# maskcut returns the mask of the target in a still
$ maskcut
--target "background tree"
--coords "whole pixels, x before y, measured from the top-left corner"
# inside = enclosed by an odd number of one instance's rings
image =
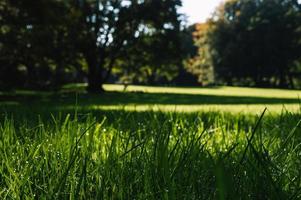
[[[211,63],[208,46],[207,36],[209,25],[208,23],[201,23],[193,25],[192,37],[195,45],[201,47],[196,50],[195,53],[190,55],[186,61],[185,59],[185,68],[186,68],[188,72],[190,72],[198,77],[198,82],[202,85],[204,86],[209,85],[214,83],[214,78],[213,67]]]
[[[181,5],[181,0],[149,0],[145,1],[135,0],[68,0],[64,1],[54,0],[42,0],[38,1],[30,0],[19,1],[15,0],[2,0],[0,4],[0,39],[0,64],[1,77],[0,85],[10,88],[22,86],[33,88],[56,88],[65,83],[87,75],[88,81],[88,91],[93,92],[98,92],[102,90],[102,84],[109,78],[117,64],[116,60],[121,60],[131,54],[137,52],[131,58],[140,56],[137,50],[145,47],[146,57],[139,57],[139,67],[146,67],[151,70],[148,78],[176,65],[168,62],[175,62],[175,50],[178,39],[175,34],[179,28],[179,16],[176,8]],[[163,50],[160,45],[167,45]]]
[[[301,31],[300,4],[295,0],[234,0],[227,1],[218,8],[212,18],[207,22],[208,27],[204,32],[204,29],[198,29],[199,35],[203,34],[206,42],[199,44],[200,48],[199,52],[203,52],[207,55],[200,54],[206,65],[213,66],[215,74],[215,78],[230,85],[236,84],[254,86],[266,86],[293,87],[293,76],[295,68],[295,62],[301,58],[301,45],[300,41],[301,35]],[[197,63],[202,59],[196,58]]]
[[[196,56],[198,51],[198,47],[195,45],[194,41],[193,34],[195,31],[196,26],[194,25],[190,25],[185,27],[181,30],[180,38],[181,36],[181,50],[182,48],[181,57],[181,63],[178,70],[177,75],[172,81],[172,83],[176,85],[189,86],[195,86],[199,85],[197,76],[187,69],[187,60],[188,60]]]
[[[170,27],[177,29],[178,21],[177,6],[182,5],[179,0],[160,1],[156,0],[142,1],[136,0],[132,1],[120,0],[97,0],[93,1],[85,0],[79,0],[72,6],[78,14],[77,23],[75,28],[77,37],[75,39],[78,43],[78,47],[86,60],[89,68],[88,77],[88,91],[93,92],[97,92],[102,90],[102,84],[110,77],[112,70],[116,63],[117,59],[123,55],[127,54],[128,46],[133,45],[139,40],[141,35],[145,35],[145,33],[153,34],[157,32],[165,32]]]
[[[148,28],[138,36],[134,44],[130,44],[126,46],[127,51],[120,57],[118,65],[118,73],[122,82],[124,81],[134,83],[150,84],[152,85],[170,82],[177,74],[182,61],[182,56],[183,50],[180,43],[181,41],[181,32],[176,15],[175,15],[173,24],[165,24],[165,30],[159,30]]]
[[[64,83],[64,74],[60,73],[65,71],[72,66],[77,60],[75,53],[72,48],[68,30],[68,24],[71,19],[68,13],[68,9],[64,3],[52,0],[44,0],[38,1],[26,0],[22,1],[12,0],[5,0],[1,2],[0,10],[1,12],[0,38],[1,36],[0,48],[1,86],[9,88],[20,86],[37,89],[49,89]]]

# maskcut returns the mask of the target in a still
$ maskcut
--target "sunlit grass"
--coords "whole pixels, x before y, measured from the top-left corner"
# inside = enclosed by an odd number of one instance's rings
[[[301,90],[278,89],[260,88],[238,87],[217,86],[215,87],[190,87],[162,86],[145,86],[133,85],[111,84],[104,84],[104,88],[106,91],[129,92],[133,92],[156,93],[164,93],[171,94],[169,93],[182,94],[205,94],[223,96],[240,96],[263,97],[274,97],[283,98],[283,97],[295,99],[301,96]],[[63,87],[66,89],[70,89],[79,88],[83,89],[88,85],[84,84],[71,84]]]
[[[77,99],[78,107],[83,110],[116,110],[123,109],[129,111],[160,111],[167,112],[171,111],[182,112],[213,111],[217,111],[237,113],[248,113],[257,114],[267,107],[269,113],[280,113],[284,110],[292,112],[300,112],[300,102],[299,97],[301,92],[297,90],[266,89],[250,88],[228,87],[200,88],[202,87],[164,87],[134,86],[130,85],[125,88],[123,85],[104,85],[106,93],[93,95],[85,94],[84,90],[85,84],[66,85],[61,92],[57,93],[30,91],[18,91],[14,93],[4,94],[0,94],[0,110],[7,110],[8,107],[18,109],[26,108],[39,110],[43,110],[44,105],[47,104],[47,109],[55,111],[58,110],[73,110],[75,107],[75,99]]]
[[[140,112],[151,111],[174,112],[228,112],[242,114],[258,114],[262,112],[266,108],[268,108],[268,113],[278,114],[284,111],[287,111],[296,113],[300,111],[300,104],[284,105],[247,105],[243,104],[235,105],[216,105],[212,104],[208,105],[150,105],[152,104],[146,105],[134,105],[128,104],[130,105],[113,105],[115,106],[97,105],[88,106],[81,109],[94,110],[118,110],[135,111]],[[74,106],[70,106],[69,109],[75,108]]]
[[[191,94],[204,94],[209,95],[228,96],[261,97],[265,97],[272,98],[270,97],[279,98],[284,98],[282,97],[294,99],[301,97],[301,90],[273,89],[257,88],[235,87],[223,87],[225,86],[208,88],[198,87],[164,87],[144,86],[140,86],[130,85],[126,87],[126,92],[135,92],[156,93],[160,93]],[[106,84],[104,86],[105,90],[110,91],[124,91],[124,85],[114,85]]]
[[[120,94],[113,97],[111,103],[107,104],[101,103],[105,101],[100,99],[99,103],[95,103],[91,102],[88,109],[115,110],[123,109],[131,111],[145,111],[149,110],[162,111],[192,112],[203,111],[221,111],[237,113],[248,113],[257,114],[267,107],[269,113],[280,113],[284,110],[292,112],[300,112],[300,105],[299,98],[301,94],[300,90],[269,89],[253,88],[231,87],[215,87],[211,88],[193,87],[166,87],[140,86],[130,85],[126,87],[123,85],[108,85],[104,85],[105,90],[109,92],[117,92]],[[123,102],[122,98],[131,99],[135,99],[127,102]],[[84,87],[84,85],[77,85],[77,87]],[[106,100],[106,95],[101,98]]]

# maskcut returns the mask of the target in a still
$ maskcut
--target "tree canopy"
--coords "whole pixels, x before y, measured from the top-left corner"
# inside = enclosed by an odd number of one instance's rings
[[[215,81],[224,82],[230,85],[237,84],[255,86],[265,86],[294,87],[294,78],[299,72],[297,67],[301,57],[301,7],[297,0],[231,0],[224,3],[218,7],[214,15],[205,24],[199,25],[199,29],[195,34],[195,39],[199,47],[199,55],[195,59],[191,61],[190,67],[199,74],[206,74],[206,70],[211,66],[215,76]]]
[[[192,83],[194,78],[187,71],[197,76],[201,85],[220,84],[268,87],[294,87],[296,83],[300,85],[301,65],[301,6],[298,0],[228,0],[221,4],[209,20],[205,23],[187,27],[181,21],[182,17],[178,12],[181,0],[29,0],[1,0],[0,5],[0,86],[2,90],[20,87],[39,89],[57,89],[64,84],[70,82],[88,82],[88,92],[99,92],[103,90],[102,85],[108,81],[117,81],[125,83],[141,83],[146,84],[183,82]]]
[[[39,1],[29,0],[20,1],[14,0],[3,0],[0,5],[1,19],[0,35],[1,39],[0,46],[1,80],[0,84],[5,85],[9,88],[25,84],[38,87],[63,84],[66,79],[82,78],[86,75],[88,82],[88,90],[92,92],[102,91],[102,85],[111,75],[114,67],[118,68],[121,60],[125,63],[125,59],[135,60],[135,56],[139,61],[134,68],[146,66],[151,73],[158,73],[152,68],[156,67],[171,72],[175,65],[166,63],[171,55],[178,54],[175,46],[179,41],[177,34],[180,30],[180,23],[177,7],[181,5],[181,0],[149,0],[145,1],[137,0],[67,0],[63,1],[57,0],[43,0]],[[18,75],[21,82],[17,83],[15,79]],[[167,48],[160,50],[160,45]],[[144,53],[140,54],[143,48]]]

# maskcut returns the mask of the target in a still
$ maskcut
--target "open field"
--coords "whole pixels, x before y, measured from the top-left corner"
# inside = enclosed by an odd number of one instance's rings
[[[151,108],[156,110],[169,111],[196,112],[194,111],[228,111],[226,112],[260,113],[266,106],[270,112],[280,112],[284,109],[291,111],[296,111],[300,110],[299,102],[299,98],[301,95],[301,91],[292,90],[270,89],[247,88],[233,87],[198,88],[196,87],[157,87],[135,86],[128,86],[126,90],[128,92],[132,92],[145,93],[145,94],[140,103],[134,100],[126,104],[125,109],[134,110],[147,110]],[[112,92],[123,91],[124,87],[123,85],[106,85],[105,89]],[[113,106],[108,106],[107,108],[112,109],[117,108]]]
[[[123,86],[106,85],[107,93],[99,95],[85,94],[77,87],[78,94],[70,93],[74,86],[56,94],[50,93],[20,91],[14,94],[0,94],[0,199],[222,199],[301,199],[301,115],[298,100],[299,91],[239,88],[228,87],[199,89],[193,88],[171,88],[130,86],[123,93]],[[269,110],[263,114],[265,105]]]
[[[47,104],[47,109],[58,110],[74,110],[76,103],[79,109],[86,110],[115,110],[144,111],[150,110],[171,111],[191,112],[202,111],[224,111],[238,113],[249,113],[260,114],[266,106],[269,113],[280,113],[283,109],[292,112],[299,112],[300,108],[299,99],[301,95],[301,90],[295,90],[265,89],[249,88],[227,87],[204,88],[190,87],[159,87],[137,86],[128,86],[124,92],[124,85],[105,85],[105,89],[109,92],[99,95],[92,95],[83,93],[84,84],[66,86],[63,92],[56,94],[44,92],[44,93],[25,91],[20,91],[12,95],[0,95],[0,109],[5,107],[18,108],[18,109],[29,107],[32,109],[43,110],[45,103]],[[74,93],[67,93],[71,91],[78,91],[77,97]]]

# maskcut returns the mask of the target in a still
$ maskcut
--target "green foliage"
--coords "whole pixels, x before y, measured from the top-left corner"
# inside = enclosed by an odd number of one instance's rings
[[[157,30],[150,32],[140,33],[139,37],[136,40],[135,45],[130,44],[126,47],[127,51],[119,58],[118,63],[116,70],[118,77],[120,77],[120,81],[127,84],[132,83],[136,83],[151,84],[151,85],[170,82],[177,74],[183,58],[182,54],[183,50],[180,44],[180,31],[179,27],[175,27],[170,25],[165,31]],[[173,19],[177,22],[177,16]]]
[[[186,61],[185,59],[185,66],[188,72],[190,72],[195,75],[198,76],[198,81],[201,85],[206,86],[213,84],[214,84],[215,80],[214,79],[214,70],[210,59],[211,59],[209,50],[210,46],[208,44],[207,37],[209,26],[206,22],[202,24],[195,24],[193,28],[195,29],[191,33],[196,46],[200,47],[195,54],[190,56]]]
[[[263,86],[294,87],[294,78],[298,78],[299,71],[294,63],[300,61],[301,44],[300,41],[301,36],[300,27],[301,16],[300,12],[301,7],[297,0],[235,0],[231,1],[227,1],[218,8],[213,16],[206,24],[208,28],[199,31],[199,35],[203,34],[204,36],[196,39],[200,46],[200,51],[199,55],[202,60],[199,59],[195,62],[201,62],[203,66],[213,66],[216,81],[225,82],[230,85],[236,84],[254,86]]]
[[[1,37],[0,48],[0,77],[1,79],[0,84],[2,88],[8,88],[23,87],[39,89],[54,88],[67,82],[72,80],[72,76],[77,69],[77,54],[71,46],[70,32],[68,32],[68,27],[71,22],[71,16],[68,16],[68,9],[63,3],[56,1],[43,0],[38,2],[29,0],[21,1],[11,1],[5,0],[1,2],[0,10],[1,14],[0,33]]]
[[[129,55],[132,60],[139,57],[139,61],[132,72],[138,73],[145,68],[151,69],[158,68],[151,73],[166,73],[162,76],[169,77],[176,72],[178,59],[172,59],[180,55],[176,49],[179,30],[179,15],[176,7],[181,5],[181,1],[177,0],[161,1],[153,0],[149,1],[107,0],[68,0],[64,1],[52,0],[42,0],[38,2],[31,0],[18,1],[3,0],[0,4],[0,39],[0,84],[2,88],[15,88],[19,86],[43,89],[58,87],[67,82],[83,81],[84,77],[88,79],[88,90],[92,92],[101,91],[103,83],[110,78],[114,67],[128,67],[126,63]],[[160,46],[166,47],[162,52],[158,51]],[[142,47],[145,56],[139,55]],[[115,62],[120,59],[124,62]]]

